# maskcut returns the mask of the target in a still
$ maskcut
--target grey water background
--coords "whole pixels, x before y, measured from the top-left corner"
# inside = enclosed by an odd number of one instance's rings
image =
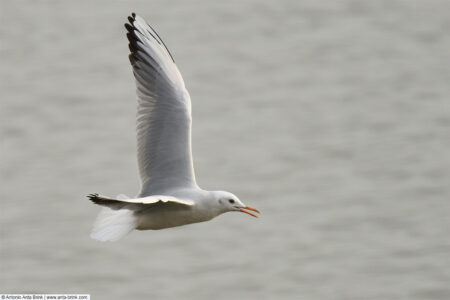
[[[127,1],[0,1],[1,185],[0,293],[90,293],[93,300],[108,299],[450,299],[450,153],[450,56],[450,5],[448,1]],[[202,188],[230,190],[246,203],[263,211],[259,219],[231,212],[205,223],[159,231],[135,232],[118,243],[100,243],[89,239],[89,232],[99,208],[88,202],[84,195],[91,193],[135,195],[139,188],[135,155],[135,85],[127,58],[128,52],[123,22],[133,10],[153,24],[169,47],[183,75],[193,102],[193,150],[197,179]]]

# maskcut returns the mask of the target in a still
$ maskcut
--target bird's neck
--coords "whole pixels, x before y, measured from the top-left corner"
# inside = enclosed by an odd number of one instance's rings
[[[211,218],[213,218],[221,214],[226,212],[221,205],[219,205],[217,196],[215,191],[207,191],[204,198],[202,202],[203,206],[208,212],[211,216]]]

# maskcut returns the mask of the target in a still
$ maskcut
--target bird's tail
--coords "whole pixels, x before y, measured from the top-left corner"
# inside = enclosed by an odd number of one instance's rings
[[[94,224],[90,237],[93,239],[100,241],[116,241],[122,238],[128,234],[137,227],[137,221],[133,211],[125,208],[119,209],[113,209],[108,207],[104,207],[100,212]]]

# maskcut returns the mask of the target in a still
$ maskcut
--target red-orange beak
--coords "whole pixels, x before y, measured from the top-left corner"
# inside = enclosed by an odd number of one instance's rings
[[[256,218],[258,218],[258,216],[246,210],[248,210],[253,211],[257,213],[260,213],[257,209],[247,206],[243,207],[237,207],[239,210],[240,211],[244,213],[248,214]]]

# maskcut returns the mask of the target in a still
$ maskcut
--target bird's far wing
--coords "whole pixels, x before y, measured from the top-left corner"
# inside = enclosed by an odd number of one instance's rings
[[[161,203],[170,203],[184,205],[188,206],[192,206],[195,204],[193,200],[182,199],[175,197],[163,195],[155,195],[141,198],[129,199],[116,199],[96,194],[91,194],[87,196],[90,200],[96,204],[106,206],[113,208],[121,208],[127,204],[142,204],[149,205]]]
[[[196,187],[191,150],[191,104],[189,94],[185,88],[181,75],[170,53],[156,32],[141,18],[133,13],[128,19],[130,24],[125,24],[128,34],[129,46],[131,53],[129,57],[136,81],[138,101],[137,118],[137,152],[139,169],[142,186],[139,197],[158,194],[177,187]]]
[[[148,204],[155,204],[159,202],[166,203],[170,202],[189,206],[193,206],[195,204],[193,201],[189,200],[182,199],[170,196],[160,195],[153,195],[155,196],[143,197],[145,198],[130,199],[131,201],[127,200],[127,202],[137,203]]]

